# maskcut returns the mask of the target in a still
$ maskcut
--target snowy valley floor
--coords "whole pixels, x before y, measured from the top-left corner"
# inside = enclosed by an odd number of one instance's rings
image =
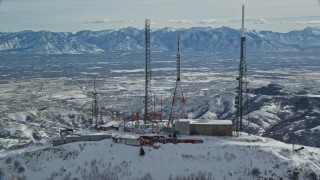
[[[319,148],[307,147],[300,151],[293,153],[291,145],[270,139],[251,135],[244,134],[239,137],[224,137],[192,136],[195,138],[204,140],[204,144],[160,144],[160,149],[154,149],[151,147],[143,147],[145,151],[145,155],[140,157],[139,153],[140,147],[131,146],[115,143],[110,139],[94,142],[77,142],[55,147],[45,147],[35,150],[29,150],[13,152],[4,152],[0,154],[1,159],[0,164],[1,170],[0,179],[13,179],[17,178],[36,179],[130,179],[226,179],[256,179],[259,177],[270,179],[290,179],[295,176],[301,179],[315,179],[320,178],[320,152]]]

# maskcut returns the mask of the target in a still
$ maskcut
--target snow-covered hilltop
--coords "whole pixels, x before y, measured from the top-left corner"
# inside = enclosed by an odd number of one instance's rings
[[[0,33],[0,50],[6,52],[32,53],[41,54],[71,54],[94,53],[98,53],[114,51],[137,51],[144,50],[144,30],[129,27],[116,30],[92,31],[81,31],[76,33],[56,32],[40,31],[36,32],[32,31],[24,31],[11,33],[7,32]],[[152,31],[151,49],[155,51],[175,50],[176,46],[176,38],[179,34],[181,38],[181,48],[190,51],[206,51],[210,52],[217,51],[230,51],[239,50],[239,41],[240,31],[238,30],[226,27],[216,28],[205,28],[196,27],[188,29],[179,29],[165,28]],[[320,29],[315,27],[309,27],[300,31],[293,31],[286,33],[282,33],[267,31],[260,31],[252,30],[246,32],[247,40],[247,49],[257,51],[285,51],[308,50],[317,50],[320,45]]]
[[[144,31],[133,28],[127,28],[119,30],[91,31],[83,31],[76,33],[56,33],[43,31],[39,32],[26,31],[14,33],[0,33],[1,72],[0,77],[1,90],[0,103],[0,179],[115,179],[263,179],[319,179],[320,133],[320,86],[319,61],[320,29],[312,28],[286,33],[277,33],[266,31],[247,31],[247,52],[249,90],[246,107],[243,131],[264,137],[243,134],[239,137],[196,137],[204,140],[204,144],[161,144],[159,149],[145,147],[146,156],[139,156],[139,148],[114,143],[110,140],[95,142],[78,142],[52,148],[51,140],[59,135],[60,129],[90,130],[93,124],[92,109],[93,76],[96,76],[99,105],[104,116],[100,118],[105,124],[111,120],[112,115],[123,116],[130,121],[132,111],[143,112],[144,82]],[[238,70],[239,46],[239,30],[223,27],[222,28],[160,29],[152,32],[153,68],[154,76],[152,86],[157,93],[163,95],[163,113],[167,119],[170,111],[175,75],[175,61],[176,37],[180,34],[183,51],[183,86],[188,97],[186,109],[191,119],[201,120],[234,120],[236,111],[235,106],[235,90],[237,86],[235,79]]]
[[[292,147],[292,145],[285,144],[271,139],[245,134],[243,134],[239,137],[220,137],[196,136],[204,140],[204,144],[160,144],[160,149],[154,149],[150,147],[144,147],[145,151],[145,156],[139,156],[139,147],[130,146],[122,144],[115,143],[110,139],[94,142],[78,142],[55,147],[48,147],[32,151],[28,150],[14,154],[1,154],[2,158],[0,161],[1,169],[1,176],[5,178],[11,178],[23,177],[35,179],[149,179],[228,179],[232,180],[245,179],[257,179],[261,178],[274,179],[292,179],[296,178],[305,179],[317,179],[320,175],[320,152],[318,148],[306,147],[302,150],[294,152],[293,149],[299,149],[300,146]]]
[[[114,53],[116,54],[56,55],[11,54],[3,54],[1,63],[2,71],[0,106],[0,151],[34,143],[44,143],[58,135],[61,128],[85,129],[91,126],[93,122],[91,113],[93,81],[93,75],[97,76],[97,88],[101,93],[99,101],[106,113],[103,117],[105,123],[111,120],[111,114],[118,113],[123,113],[127,115],[127,120],[131,120],[132,107],[137,111],[143,112],[144,80],[144,58],[144,53]],[[299,52],[285,53],[248,53],[249,83],[249,105],[247,114],[250,122],[244,121],[244,131],[257,135],[269,137],[291,144],[298,144],[307,146],[320,147],[320,101],[319,90],[320,84],[318,71],[319,67],[319,53]],[[197,53],[183,54],[183,83],[187,96],[187,105],[186,109],[190,118],[202,120],[211,120],[215,119],[228,120],[235,120],[234,95],[236,84],[234,74],[238,64],[239,54],[237,50],[234,56],[230,53],[202,54]],[[153,55],[155,75],[154,85],[163,95],[163,111],[167,119],[170,111],[174,84],[172,83],[175,67],[174,58],[167,51]]]

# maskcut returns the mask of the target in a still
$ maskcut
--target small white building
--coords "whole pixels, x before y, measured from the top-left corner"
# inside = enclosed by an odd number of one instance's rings
[[[188,135],[192,134],[199,135],[220,136],[232,136],[233,129],[233,125],[231,120],[212,120],[204,121],[188,119],[180,119],[175,122],[175,130],[176,130],[178,134],[184,135]]]
[[[120,122],[118,121],[111,121],[105,124],[101,125],[100,124],[100,129],[105,131],[113,129],[117,129],[118,130],[120,126]]]
[[[115,135],[111,138],[115,141],[114,142],[126,144],[127,145],[140,146],[141,144],[140,136],[134,135],[129,135],[121,134],[123,135],[116,134],[118,135]]]
[[[175,130],[176,130],[178,134],[185,135],[190,135],[190,124],[197,122],[197,121],[190,119],[178,119],[180,120],[176,120],[175,123]]]
[[[193,134],[201,135],[218,136],[232,136],[233,129],[233,125],[231,120],[210,120],[208,121],[201,121],[190,124],[190,133]]]

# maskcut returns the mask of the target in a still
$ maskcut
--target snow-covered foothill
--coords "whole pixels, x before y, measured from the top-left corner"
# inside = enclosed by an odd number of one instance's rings
[[[94,142],[77,142],[55,147],[46,147],[36,150],[26,150],[13,155],[11,154],[6,155],[2,154],[0,162],[1,174],[2,178],[19,177],[24,177],[28,179],[73,179],[182,179],[187,178],[210,179],[256,179],[260,178],[275,179],[290,179],[294,177],[305,179],[319,178],[320,174],[320,153],[319,148],[307,147],[299,151],[293,151],[300,146],[294,146],[270,139],[242,133],[239,137],[228,137],[190,136],[193,138],[203,139],[205,143],[199,144],[157,144],[161,148],[143,147],[146,155],[140,156],[139,153],[140,147],[131,146],[115,143],[110,139]]]

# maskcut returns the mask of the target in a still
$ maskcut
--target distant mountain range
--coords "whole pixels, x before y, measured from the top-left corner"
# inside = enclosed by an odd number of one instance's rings
[[[76,33],[65,32],[33,31],[9,32],[0,32],[0,52],[26,53],[47,54],[72,54],[95,53],[102,53],[116,51],[143,51],[145,45],[144,30],[129,27],[124,29],[96,31],[80,31]],[[176,49],[176,41],[179,34],[181,41],[181,48],[185,51],[205,51],[209,52],[220,51],[238,51],[239,47],[240,31],[229,27],[211,28],[194,27],[189,29],[179,29],[165,28],[152,31],[151,48],[152,51],[164,51],[168,50],[172,51]],[[287,51],[310,50],[318,50],[320,47],[320,28],[313,27],[309,27],[300,31],[293,31],[286,33],[281,33],[269,31],[261,31],[251,30],[246,32],[247,42],[247,49],[257,51]]]

